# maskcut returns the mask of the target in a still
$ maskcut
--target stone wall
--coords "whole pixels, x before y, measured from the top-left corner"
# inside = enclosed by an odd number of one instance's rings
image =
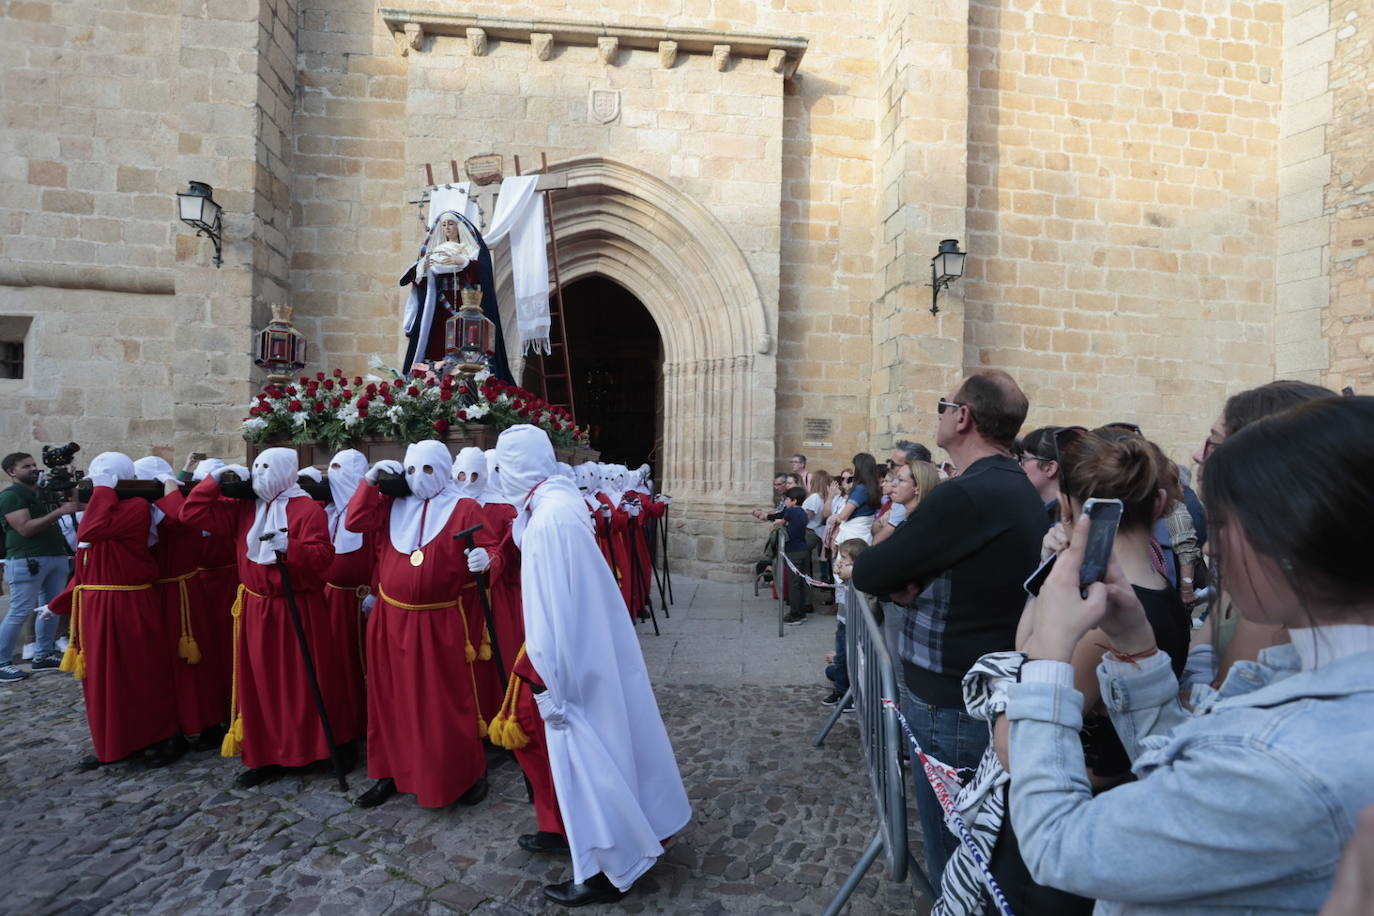
[[[1132,0],[1087,6],[1056,2],[1029,4],[1009,0],[972,0],[970,24],[969,270],[964,290],[967,304],[965,367],[998,366],[1013,372],[1032,399],[1030,425],[1135,420],[1176,459],[1188,454],[1229,391],[1272,378],[1279,94],[1283,7],[1280,3],[1231,4],[1223,17],[1205,0],[1157,3]]]
[[[1343,0],[1331,4],[1329,26],[1335,39],[1329,73],[1333,123],[1325,136],[1331,164],[1323,211],[1330,216],[1329,304],[1322,315],[1324,337],[1329,341],[1329,370],[1321,380],[1336,391],[1348,385],[1361,394],[1374,394],[1374,180],[1374,93],[1374,11],[1368,3]]]

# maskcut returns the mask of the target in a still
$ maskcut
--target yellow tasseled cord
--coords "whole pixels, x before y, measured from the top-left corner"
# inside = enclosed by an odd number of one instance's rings
[[[239,755],[244,737],[244,726],[239,700],[240,658],[240,645],[244,599],[245,593],[261,598],[266,596],[251,591],[240,583],[230,612],[233,622],[232,640],[233,644],[231,675],[231,698],[230,725],[221,744],[221,756],[230,757]]]
[[[154,584],[165,584],[176,583],[178,587],[180,608],[180,623],[181,633],[178,645],[178,656],[189,664],[199,664],[202,659],[202,655],[193,633],[187,582],[198,574],[198,569],[180,576],[156,580]]]
[[[516,721],[516,707],[522,680],[512,672],[509,676],[505,694],[501,708],[491,722],[489,729],[492,742],[501,747],[512,750],[523,748],[529,744],[530,739]],[[515,665],[527,655],[523,644],[515,658]]]
[[[60,670],[72,673],[77,680],[86,678],[86,668],[84,644],[80,637],[80,620],[82,608],[82,594],[86,591],[129,592],[146,590],[152,587],[150,583],[140,585],[78,585],[74,587],[72,602],[73,606],[71,632],[68,647],[59,666]]]

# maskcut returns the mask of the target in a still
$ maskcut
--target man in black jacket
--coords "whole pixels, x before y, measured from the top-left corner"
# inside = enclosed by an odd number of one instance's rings
[[[960,680],[981,654],[1013,649],[1016,628],[1025,600],[1022,583],[1036,567],[1047,520],[1041,500],[1010,451],[1029,408],[1026,396],[1007,372],[988,370],[967,377],[946,399],[940,399],[937,441],[960,469],[959,475],[934,489],[888,539],[864,552],[854,565],[853,584],[863,592],[891,598],[887,612],[901,615],[898,642],[903,711],[924,751],[955,768],[976,768],[988,741],[987,724],[966,716]],[[944,864],[958,841],[944,826],[943,813],[919,766],[912,769],[930,877],[938,890]]]

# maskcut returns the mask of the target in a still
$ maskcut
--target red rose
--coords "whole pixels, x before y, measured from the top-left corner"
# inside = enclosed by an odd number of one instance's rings
[[[285,390],[285,394],[294,397],[298,392],[295,386],[288,386]]]
[[[364,418],[368,416],[368,411],[366,407],[359,407],[357,413],[360,418]]]
[[[335,378],[339,378],[343,376],[343,372],[340,368],[335,368],[332,373]]]
[[[342,397],[346,399],[350,399],[353,397],[353,393],[351,389],[347,388],[341,388],[341,393]]]
[[[392,406],[395,402],[393,397],[389,394],[383,394],[382,398],[384,405],[388,406]]]
[[[405,384],[403,380],[398,378],[393,380],[392,385],[396,388],[402,388]]]
[[[465,383],[464,385],[460,385],[458,390],[461,394],[466,395],[470,393],[470,388]]]
[[[309,376],[301,376],[299,380],[301,384],[306,384],[309,380]]]
[[[371,383],[367,385],[365,390],[367,395],[375,397],[377,393],[377,387],[375,383]]]
[[[452,387],[454,381],[453,376],[449,375],[444,375],[441,382],[442,387],[447,388]]]
[[[416,368],[412,368],[411,373],[412,377],[417,378],[417,379],[423,377],[425,373],[425,370],[417,367]]]
[[[446,389],[441,391],[439,398],[441,402],[448,402],[452,400],[453,395],[451,391]]]
[[[324,380],[326,377],[325,373],[321,371],[316,373],[315,378],[318,380]]]
[[[362,377],[358,377],[354,376],[353,383],[354,387],[360,387],[363,385],[363,381]]]
[[[407,394],[412,397],[417,397],[420,393],[420,389],[413,385],[407,388]]]
[[[334,381],[331,379],[326,379],[323,383],[323,387],[327,390],[333,390],[334,386]]]
[[[449,421],[441,419],[434,422],[433,426],[436,431],[441,434],[447,432],[450,427]]]
[[[293,399],[288,403],[288,410],[294,412],[298,412],[302,410],[302,405],[299,400]]]
[[[370,403],[370,399],[366,396],[358,399],[356,403],[357,407],[361,410],[365,409]]]
[[[250,417],[255,417],[259,415],[260,411],[258,407],[254,406],[249,409],[249,413]]]
[[[325,406],[323,402],[316,402],[313,406],[313,410],[316,414],[323,413],[325,409]]]
[[[435,387],[438,383],[434,377],[428,377],[425,382],[425,388],[431,388]]]
[[[466,422],[468,418],[465,410],[459,410],[456,415],[458,420],[461,421]]]
[[[337,397],[330,399],[330,408],[338,408],[341,404],[341,399]]]
[[[522,408],[517,411],[520,417],[527,420],[530,416],[530,410]]]

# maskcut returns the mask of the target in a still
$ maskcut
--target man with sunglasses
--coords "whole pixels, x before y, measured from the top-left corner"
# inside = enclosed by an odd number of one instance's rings
[[[980,655],[1014,648],[1015,631],[1024,602],[1023,580],[1037,566],[1041,541],[1049,524],[1042,501],[1011,453],[1028,409],[1028,399],[1010,375],[995,369],[972,374],[938,404],[938,442],[962,472],[930,493],[889,539],[864,551],[855,564],[852,583],[863,592],[891,598],[885,613],[898,615],[903,709],[923,750],[955,768],[976,768],[988,742],[987,724],[966,715],[961,680]],[[943,811],[919,768],[913,774],[930,877],[938,890],[944,863],[958,842],[944,825]]]

